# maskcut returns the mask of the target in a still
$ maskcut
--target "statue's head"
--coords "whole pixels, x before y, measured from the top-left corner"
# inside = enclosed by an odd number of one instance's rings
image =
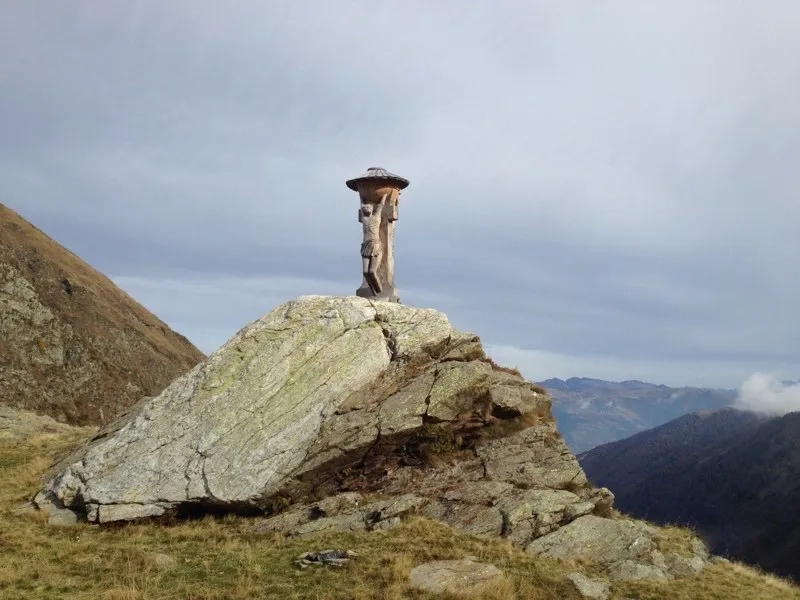
[[[372,204],[370,203],[365,203],[362,205],[362,209],[365,216],[370,216],[373,214],[374,208]]]

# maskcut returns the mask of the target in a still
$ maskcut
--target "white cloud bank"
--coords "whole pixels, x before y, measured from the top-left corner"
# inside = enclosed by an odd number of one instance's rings
[[[736,406],[743,409],[770,414],[781,415],[791,412],[800,411],[800,382],[789,384],[784,383],[772,374],[755,373],[742,384]]]

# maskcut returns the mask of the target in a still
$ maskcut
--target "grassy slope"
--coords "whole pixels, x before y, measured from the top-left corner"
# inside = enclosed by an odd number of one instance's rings
[[[21,407],[74,424],[97,424],[108,421],[135,403],[142,395],[155,395],[174,379],[188,371],[204,358],[204,354],[101,273],[0,202],[0,264],[6,264],[19,271],[35,290],[39,301],[51,311],[55,319],[33,329],[40,334],[59,333],[66,348],[68,368],[60,364],[40,362],[36,357],[49,346],[44,336],[35,344],[22,343],[12,328],[0,342],[0,403]],[[65,292],[63,280],[70,281],[70,293]]]
[[[506,575],[505,581],[477,598],[549,600],[578,598],[563,578],[566,573],[578,570],[590,574],[596,570],[592,565],[566,564],[534,557],[500,540],[487,540],[464,535],[437,523],[416,518],[391,531],[353,534],[330,534],[299,540],[249,533],[252,521],[239,517],[213,518],[167,525],[150,523],[105,528],[94,526],[57,527],[45,525],[46,515],[15,510],[31,496],[54,457],[67,450],[88,433],[86,429],[69,433],[39,434],[24,440],[0,439],[0,597],[20,599],[131,600],[180,599],[205,600],[269,598],[350,599],[423,599],[432,597],[409,589],[406,583],[409,570],[423,561],[471,556],[496,564]],[[726,600],[800,600],[800,590],[783,581],[736,564],[711,566],[699,576],[666,584],[646,583],[617,584],[613,598]],[[292,563],[301,552],[332,547],[349,548],[361,556],[342,569],[312,568],[300,571]],[[159,555],[169,555],[174,564],[159,567]],[[685,532],[674,529],[673,542],[678,545]]]

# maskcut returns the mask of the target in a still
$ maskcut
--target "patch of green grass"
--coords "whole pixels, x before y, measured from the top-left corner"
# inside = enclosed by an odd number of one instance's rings
[[[10,469],[19,465],[23,464],[27,461],[27,457],[21,454],[8,453],[4,453],[0,450],[0,470]]]

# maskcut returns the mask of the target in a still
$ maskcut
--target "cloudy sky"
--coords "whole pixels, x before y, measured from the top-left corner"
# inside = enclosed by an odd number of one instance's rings
[[[245,324],[286,300],[304,293],[352,294],[360,282],[358,199],[343,182],[375,165],[408,177],[396,237],[397,282],[404,303],[443,309],[457,327],[479,333],[495,358],[535,379],[576,376],[734,387],[757,371],[787,378],[800,377],[800,197],[800,4],[793,0],[758,3],[704,0],[576,2],[374,0],[217,2],[209,0],[6,2],[0,12],[0,200],[77,253],[209,353]]]

